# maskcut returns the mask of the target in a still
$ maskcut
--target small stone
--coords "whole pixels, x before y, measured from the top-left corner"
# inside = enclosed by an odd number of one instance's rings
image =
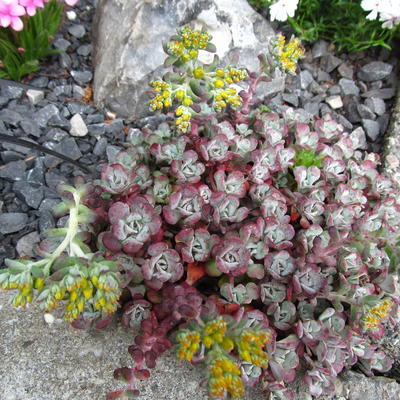
[[[319,116],[319,103],[317,102],[308,102],[304,104],[304,110],[308,112],[310,114],[314,116]]]
[[[106,131],[106,124],[104,123],[99,123],[101,124],[96,124],[88,125],[88,130],[90,134],[91,135],[95,136],[104,135]]]
[[[104,137],[103,137],[99,139],[94,147],[93,152],[94,155],[100,156],[105,153],[106,149],[108,143],[106,138]]]
[[[366,92],[361,95],[363,98],[367,98],[372,97],[383,99],[390,99],[395,96],[396,92],[394,88],[384,88],[382,89],[378,89],[370,90]]]
[[[355,148],[360,148],[358,149],[366,150],[367,148],[367,144],[365,132],[363,128],[359,127],[352,131],[350,135],[349,135],[352,140],[354,144],[356,144]]]
[[[33,168],[25,172],[25,180],[29,183],[31,183],[43,185],[44,183],[44,170],[43,161],[44,157],[40,157],[35,160],[35,164]]]
[[[374,113],[378,115],[382,115],[384,114],[386,110],[386,106],[384,101],[382,99],[373,97],[371,98],[367,98],[365,101],[365,105],[369,107]]]
[[[360,92],[360,89],[359,89],[354,81],[350,79],[345,78],[341,78],[339,81],[339,84],[341,88],[344,95],[354,95],[358,96]]]
[[[78,47],[77,52],[80,55],[86,57],[90,54],[92,50],[92,46],[90,45],[82,45]]]
[[[38,209],[42,201],[44,196],[44,192],[41,186],[32,185],[24,181],[20,181],[13,184],[13,190],[18,197],[20,199],[26,203],[30,207],[34,209]]]
[[[0,120],[14,127],[17,127],[20,122],[23,118],[19,113],[8,108],[0,111]]]
[[[16,247],[19,257],[27,257],[31,258],[35,255],[33,251],[34,246],[40,241],[40,235],[36,232],[31,232],[18,240]]]
[[[53,104],[50,104],[41,109],[35,114],[34,119],[40,127],[44,128],[46,127],[49,120],[54,116],[55,116],[59,115],[59,111],[57,107]]]
[[[380,133],[383,134],[385,133],[388,127],[390,118],[389,115],[390,114],[383,114],[377,118],[377,121],[380,127]]]
[[[72,92],[72,90],[71,85],[59,85],[61,86],[57,86],[53,89],[53,93],[57,96],[63,96],[70,97]]]
[[[70,21],[74,21],[77,17],[77,15],[75,11],[71,10],[66,12],[67,16],[67,17]]]
[[[64,52],[59,54],[59,59],[60,65],[61,67],[66,69],[70,69],[72,65],[72,60],[69,54],[68,54]]]
[[[29,100],[32,105],[35,105],[44,99],[44,92],[40,90],[30,89],[28,90],[27,90],[26,94]]]
[[[299,101],[298,96],[294,94],[284,93],[283,92],[282,97],[283,101],[295,107],[298,107]]]
[[[73,97],[78,98],[83,98],[85,95],[85,91],[81,86],[77,85],[73,85]]]
[[[342,61],[340,58],[336,57],[331,54],[327,54],[329,55],[323,57],[321,63],[321,67],[328,73],[330,73],[342,63]]]
[[[48,325],[52,325],[55,321],[55,317],[51,314],[49,313],[45,313],[43,316],[44,320]]]
[[[320,40],[314,44],[312,48],[312,54],[313,58],[317,58],[328,55],[329,54],[328,49],[328,42],[324,40]]]
[[[45,181],[48,187],[52,189],[56,189],[59,184],[67,183],[67,178],[64,176],[55,172],[51,171],[45,174]]]
[[[335,96],[330,96],[325,99],[325,102],[333,109],[343,108],[343,103],[342,98],[338,95],[333,95]]]
[[[35,78],[29,83],[33,86],[42,88],[46,88],[48,84],[49,80],[50,79],[44,76],[40,76]]]
[[[16,86],[12,84],[8,84],[7,86],[2,87],[2,95],[8,98],[9,99],[17,99],[21,98],[24,91],[24,90],[22,87]]]
[[[68,28],[68,32],[73,36],[79,39],[80,38],[81,38],[85,35],[86,31],[84,25],[80,24],[74,24]]]
[[[63,38],[57,38],[53,43],[53,44],[55,48],[60,50],[65,51],[67,50],[70,45],[71,47],[71,42]]]
[[[25,161],[21,160],[19,161],[13,161],[6,164],[1,168],[0,169],[0,178],[8,179],[9,180],[14,181],[18,181],[23,180],[25,175],[26,165]]]
[[[368,137],[373,141],[375,141],[378,137],[380,133],[380,127],[378,122],[374,120],[368,119],[362,119],[362,123],[363,127],[365,130]]]
[[[55,199],[47,198],[47,195],[46,197],[41,203],[39,209],[40,213],[44,213],[49,212],[51,213],[53,209],[60,201],[59,199]]]
[[[118,118],[119,119],[116,119],[107,124],[106,125],[106,132],[112,134],[117,134],[121,133],[124,127],[123,120]]]
[[[76,114],[71,118],[70,122],[71,126],[70,133],[72,136],[79,137],[83,137],[87,135],[88,131],[88,129],[85,123],[80,114]]]
[[[348,64],[344,62],[338,67],[338,71],[341,77],[351,79],[353,79],[354,70],[353,67]]]
[[[30,135],[32,135],[38,138],[40,137],[42,133],[40,128],[39,126],[34,120],[30,119],[26,119],[22,121],[21,120],[20,125],[21,127],[25,133],[25,134]]]
[[[301,71],[299,75],[300,87],[304,90],[308,88],[308,87],[313,81],[314,80],[312,74],[307,70],[303,70],[305,71]]]
[[[327,91],[330,95],[337,95],[341,93],[341,87],[338,85],[334,85],[330,87],[329,88]]]
[[[109,164],[110,163],[114,163],[116,160],[116,156],[122,149],[116,146],[110,145],[109,144],[106,148],[106,152]]]
[[[374,61],[367,64],[362,67],[358,71],[357,75],[359,79],[369,82],[376,81],[384,79],[389,76],[392,71],[393,67],[391,64],[385,63],[381,61]]]
[[[93,76],[92,72],[90,71],[71,71],[71,75],[75,81],[81,84],[87,83],[91,81]]]
[[[318,69],[317,76],[317,81],[320,82],[330,81],[332,79],[330,75],[325,71],[321,69]]]
[[[4,213],[0,214],[0,233],[4,234],[8,234],[20,231],[25,227],[28,221],[28,216],[24,213],[11,212],[9,213]]]
[[[358,112],[362,119],[375,119],[375,115],[371,109],[367,106],[363,104],[358,104],[357,107]]]

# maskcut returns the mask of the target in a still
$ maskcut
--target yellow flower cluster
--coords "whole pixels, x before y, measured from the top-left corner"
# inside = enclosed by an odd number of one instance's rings
[[[266,368],[268,361],[268,357],[267,353],[262,350],[268,342],[269,344],[271,338],[269,333],[264,331],[254,332],[246,330],[247,331],[243,331],[237,343],[239,355],[243,361],[251,363],[256,366]]]
[[[7,290],[20,289],[13,298],[12,305],[16,307],[24,307],[28,304],[32,302],[33,294],[33,289],[41,290],[43,286],[44,278],[33,278],[30,273],[26,272],[26,273],[17,274],[13,275],[8,274],[3,276],[5,279],[1,281],[0,286],[1,289]]]
[[[203,343],[207,348],[211,347],[214,342],[221,344],[223,343],[225,334],[227,329],[227,324],[222,317],[219,317],[214,320],[207,323],[204,328]]]
[[[244,394],[244,385],[241,377],[239,368],[236,363],[226,358],[224,359],[217,359],[212,362],[209,369],[210,373],[209,386],[211,397],[226,397],[227,393],[231,395],[232,398],[241,398]]]
[[[214,90],[213,89],[214,100],[213,107],[216,112],[220,112],[229,105],[234,108],[239,108],[242,104],[242,100],[237,93],[236,89],[228,87],[227,86],[233,83],[240,82],[248,77],[247,71],[230,67],[229,67],[224,69],[220,68],[215,71],[214,75],[214,79],[212,83]]]
[[[382,320],[388,317],[390,313],[393,306],[393,302],[389,299],[385,299],[382,303],[378,304],[372,308],[364,315],[363,320],[364,328],[369,329],[376,330],[380,325]]]
[[[99,276],[93,274],[90,278],[80,275],[79,276],[68,274],[59,282],[53,284],[49,287],[45,288],[38,299],[44,301],[44,308],[48,311],[58,306],[56,305],[68,295],[68,302],[66,306],[66,312],[64,316],[65,320],[70,322],[78,318],[79,314],[82,313],[87,304],[93,304],[94,309],[99,310],[103,313],[112,313],[116,311],[117,307],[117,302],[120,295],[120,291],[118,282],[114,277],[112,273],[106,273]]]
[[[197,31],[199,30],[193,30],[189,27],[185,26],[178,31],[179,39],[173,41],[167,44],[168,53],[174,56],[179,56],[184,63],[190,60],[198,57],[198,49],[205,49],[210,41],[211,37],[207,32]]]
[[[203,32],[198,30],[192,30],[189,26],[185,26],[179,30],[179,36],[181,37],[183,44],[186,49],[205,49],[211,39],[211,35],[207,32]]]
[[[171,106],[172,102],[171,93],[171,87],[168,83],[161,80],[155,80],[150,82],[150,86],[151,85],[156,95],[150,102],[150,110],[154,111],[163,109],[163,106],[167,108]]]
[[[286,45],[284,36],[280,35],[277,39],[277,56],[281,65],[283,70],[292,74],[294,74],[297,68],[297,63],[298,59],[304,55],[304,50],[301,46],[300,42],[297,38],[291,39]]]
[[[178,352],[178,360],[184,360],[191,361],[193,356],[199,348],[200,344],[200,340],[201,338],[199,332],[191,331],[186,329],[179,332],[177,339],[179,343]]]
[[[191,115],[189,110],[188,107],[184,106],[180,106],[176,108],[175,115],[178,117],[175,121],[176,128],[181,132],[184,133],[188,131],[190,127],[190,121]]]

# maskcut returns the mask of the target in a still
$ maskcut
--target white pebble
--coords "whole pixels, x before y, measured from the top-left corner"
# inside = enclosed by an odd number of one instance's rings
[[[52,325],[55,321],[55,317],[51,314],[50,313],[46,313],[44,314],[44,318],[45,322],[49,325]]]
[[[44,99],[44,92],[39,90],[32,89],[28,89],[30,90],[27,90],[26,94],[29,100],[32,105],[35,105],[43,99]]]
[[[333,95],[335,96],[330,96],[325,99],[325,102],[333,109],[337,109],[343,107],[343,103],[341,97],[338,95]]]
[[[67,17],[70,21],[74,21],[77,17],[77,13],[76,15],[75,11],[74,11],[70,10],[72,11],[67,11]]]
[[[71,124],[70,133],[71,135],[77,137],[82,137],[87,135],[88,131],[88,129],[85,123],[80,114],[76,114],[71,118],[70,123]]]

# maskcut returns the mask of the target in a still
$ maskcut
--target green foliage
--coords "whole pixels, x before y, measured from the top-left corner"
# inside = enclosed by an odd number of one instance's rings
[[[381,46],[389,50],[394,39],[400,37],[400,26],[398,25],[392,29],[382,28],[382,22],[377,20],[366,20],[367,12],[362,9],[360,4],[360,0],[300,0],[296,13],[294,18],[288,18],[289,26],[293,29],[296,35],[302,40],[310,42],[314,42],[320,39],[324,39],[337,44],[339,51],[346,51],[351,52],[363,50],[373,46]],[[259,10],[265,12],[272,2],[267,0],[249,0],[249,3]]]
[[[19,32],[14,31],[9,28],[0,28],[0,58],[1,62],[0,69],[0,78],[5,78],[20,81],[23,76],[37,70],[39,66],[39,60],[46,57],[59,52],[59,50],[50,49],[50,43],[61,22],[62,14],[62,5],[56,0],[52,0],[46,4],[44,9],[38,9],[35,15],[29,18],[24,21],[24,29]]]

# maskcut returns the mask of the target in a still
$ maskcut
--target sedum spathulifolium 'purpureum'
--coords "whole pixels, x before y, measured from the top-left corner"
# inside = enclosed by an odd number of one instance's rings
[[[170,72],[151,82],[150,109],[164,111],[169,118],[154,131],[147,127],[129,132],[127,148],[118,154],[115,163],[104,167],[99,180],[91,184],[79,183],[77,187],[61,186],[63,202],[56,210],[59,215],[69,215],[64,228],[49,230],[38,249],[39,260],[7,260],[7,268],[0,272],[0,286],[5,289],[18,289],[12,303],[21,307],[36,298],[46,311],[58,305],[65,309],[65,318],[78,328],[107,326],[119,308],[123,326],[136,331],[135,341],[128,349],[135,366],[116,369],[115,377],[127,383],[125,388],[107,395],[109,399],[126,399],[137,395],[136,381],[148,378],[158,356],[173,346],[178,358],[187,362],[203,362],[207,368],[207,385],[211,398],[241,398],[247,387],[262,384],[270,399],[295,399],[288,386],[302,366],[311,395],[316,396],[334,391],[334,378],[344,369],[355,365],[368,375],[389,370],[392,362],[374,343],[382,336],[387,325],[397,323],[399,297],[397,277],[399,252],[397,234],[400,223],[400,207],[397,203],[395,184],[378,170],[379,156],[363,152],[365,138],[355,131],[349,135],[332,117],[312,118],[303,111],[284,107],[279,113],[258,105],[254,94],[258,83],[269,79],[279,70],[295,74],[297,60],[303,53],[298,40],[279,37],[270,42],[268,55],[260,57],[260,71],[256,73],[232,66],[220,66],[217,59],[209,66],[198,61],[202,52],[214,51],[209,33],[184,27],[164,45]]]

